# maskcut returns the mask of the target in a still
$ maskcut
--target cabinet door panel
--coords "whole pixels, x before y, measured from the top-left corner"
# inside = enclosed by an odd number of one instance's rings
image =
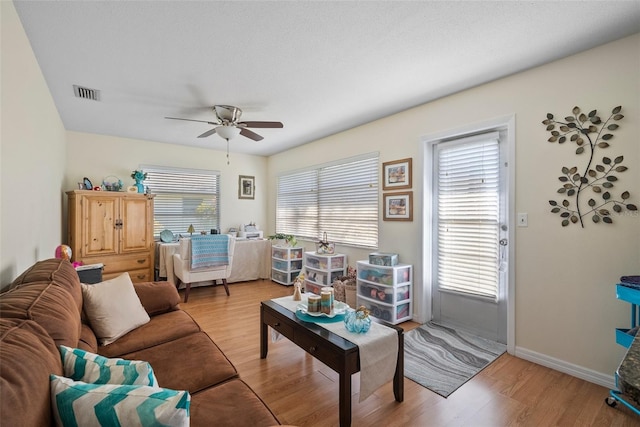
[[[117,253],[118,238],[117,240],[118,231],[115,223],[118,218],[118,200],[108,197],[84,197],[82,201],[83,223],[83,234],[82,244],[83,256],[114,254]]]
[[[126,197],[122,199],[122,220],[123,222],[121,238],[121,253],[135,252],[149,249],[149,243],[151,240],[150,229],[151,231],[150,202],[146,199]]]

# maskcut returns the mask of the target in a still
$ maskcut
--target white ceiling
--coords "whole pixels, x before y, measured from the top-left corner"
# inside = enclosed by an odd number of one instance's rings
[[[231,141],[231,151],[266,156],[375,120],[446,95],[561,58],[640,31],[640,1],[361,1],[14,1],[16,7],[66,129],[77,131],[225,150],[226,142],[216,135],[199,139],[195,137],[212,128],[209,124],[163,119],[167,116],[216,121],[210,107],[216,104],[235,105],[244,110],[243,121],[283,121],[284,129],[254,129],[265,138],[259,143],[240,136]],[[101,102],[74,98],[73,84],[101,90]]]

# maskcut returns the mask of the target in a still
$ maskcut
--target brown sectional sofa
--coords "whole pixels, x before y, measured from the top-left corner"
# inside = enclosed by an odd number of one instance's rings
[[[8,426],[41,426],[54,425],[50,396],[49,374],[64,375],[58,345],[81,348],[104,356],[149,361],[161,387],[189,391],[191,395],[191,426],[269,426],[279,424],[278,420],[251,388],[240,379],[234,366],[191,316],[179,308],[180,298],[174,286],[164,282],[134,284],[136,292],[151,319],[148,323],[128,333],[109,345],[100,346],[82,311],[83,305],[82,291],[77,273],[68,260],[50,259],[35,264],[16,279],[0,296],[0,424]]]

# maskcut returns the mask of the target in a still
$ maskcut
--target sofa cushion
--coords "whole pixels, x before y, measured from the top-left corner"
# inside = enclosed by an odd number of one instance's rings
[[[131,331],[120,338],[116,341],[106,346],[99,346],[97,353],[107,357],[123,357],[124,354],[130,353],[174,340],[192,333],[200,331],[200,327],[189,314],[181,310],[177,310],[160,315],[151,317],[149,322]],[[174,357],[179,358],[180,354],[173,354]]]
[[[61,360],[55,343],[43,328],[35,322],[29,320],[11,319],[0,319],[0,413],[2,417],[0,423],[4,426],[47,426],[52,424],[52,412],[50,400],[49,376],[51,373],[61,375],[63,371]]]
[[[259,397],[255,394],[251,388],[240,379],[234,379],[225,383],[207,389],[192,395],[191,408],[191,427],[197,427],[201,426],[232,427],[242,426],[261,427],[279,425],[278,420]]]
[[[98,348],[97,338],[92,330],[89,325],[82,323],[81,328],[80,337],[77,346],[77,348],[96,353]]]
[[[189,426],[190,394],[185,391],[178,391],[145,386],[102,384],[90,384],[51,374],[51,398],[57,425],[72,426],[107,425],[114,426],[118,425],[127,426],[133,425],[146,426],[168,426],[185,427]]]
[[[62,359],[64,376],[76,381],[82,381],[87,383],[96,384],[139,385],[158,387],[158,382],[154,374],[153,369],[148,362],[139,360],[126,360],[119,358],[108,358],[89,352],[80,349],[60,346],[60,352]]]
[[[0,301],[0,313],[3,318],[23,319],[33,320],[42,326],[58,345],[76,346],[79,340],[81,328],[80,313],[75,303],[68,292],[61,287],[49,282],[34,282],[27,285],[14,288],[2,294]]]
[[[84,301],[84,309],[91,327],[102,345],[108,345],[132,330],[150,321],[150,319],[134,289],[133,284],[128,273],[124,273],[118,277],[95,284],[81,284]]]
[[[180,297],[175,286],[168,282],[143,282],[141,283],[134,283],[134,288],[144,308],[150,316],[160,314],[177,309],[180,302]]]
[[[25,286],[31,283],[38,282],[48,282],[63,288],[71,294],[79,312],[82,308],[82,295],[80,287],[80,282],[76,271],[68,260],[52,258],[50,259],[39,261],[32,266],[15,279],[9,287],[11,289],[16,287]]]
[[[221,383],[238,375],[236,369],[223,353],[205,332],[197,332],[160,345],[124,355],[125,359],[147,360],[152,366],[159,383],[162,387],[185,389],[193,393],[213,385]]]

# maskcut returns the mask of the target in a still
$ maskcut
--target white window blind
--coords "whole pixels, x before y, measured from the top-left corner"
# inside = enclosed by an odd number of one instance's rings
[[[500,187],[498,133],[493,133],[438,144],[436,148],[437,158],[435,199],[436,203],[437,263],[437,280],[439,289],[497,299],[499,274],[499,195]]]
[[[154,236],[158,236],[163,230],[168,229],[177,234],[185,234],[192,223],[196,232],[219,229],[220,207],[220,171],[172,168],[159,166],[142,165],[141,169],[148,174],[147,178],[144,183],[154,195]]]
[[[336,243],[353,246],[377,248],[378,240],[378,174],[379,164],[377,152],[361,156],[319,166],[312,169],[283,174],[278,179],[278,187],[276,221],[276,232],[281,233],[292,234],[299,238],[317,240],[326,232],[329,240]]]

